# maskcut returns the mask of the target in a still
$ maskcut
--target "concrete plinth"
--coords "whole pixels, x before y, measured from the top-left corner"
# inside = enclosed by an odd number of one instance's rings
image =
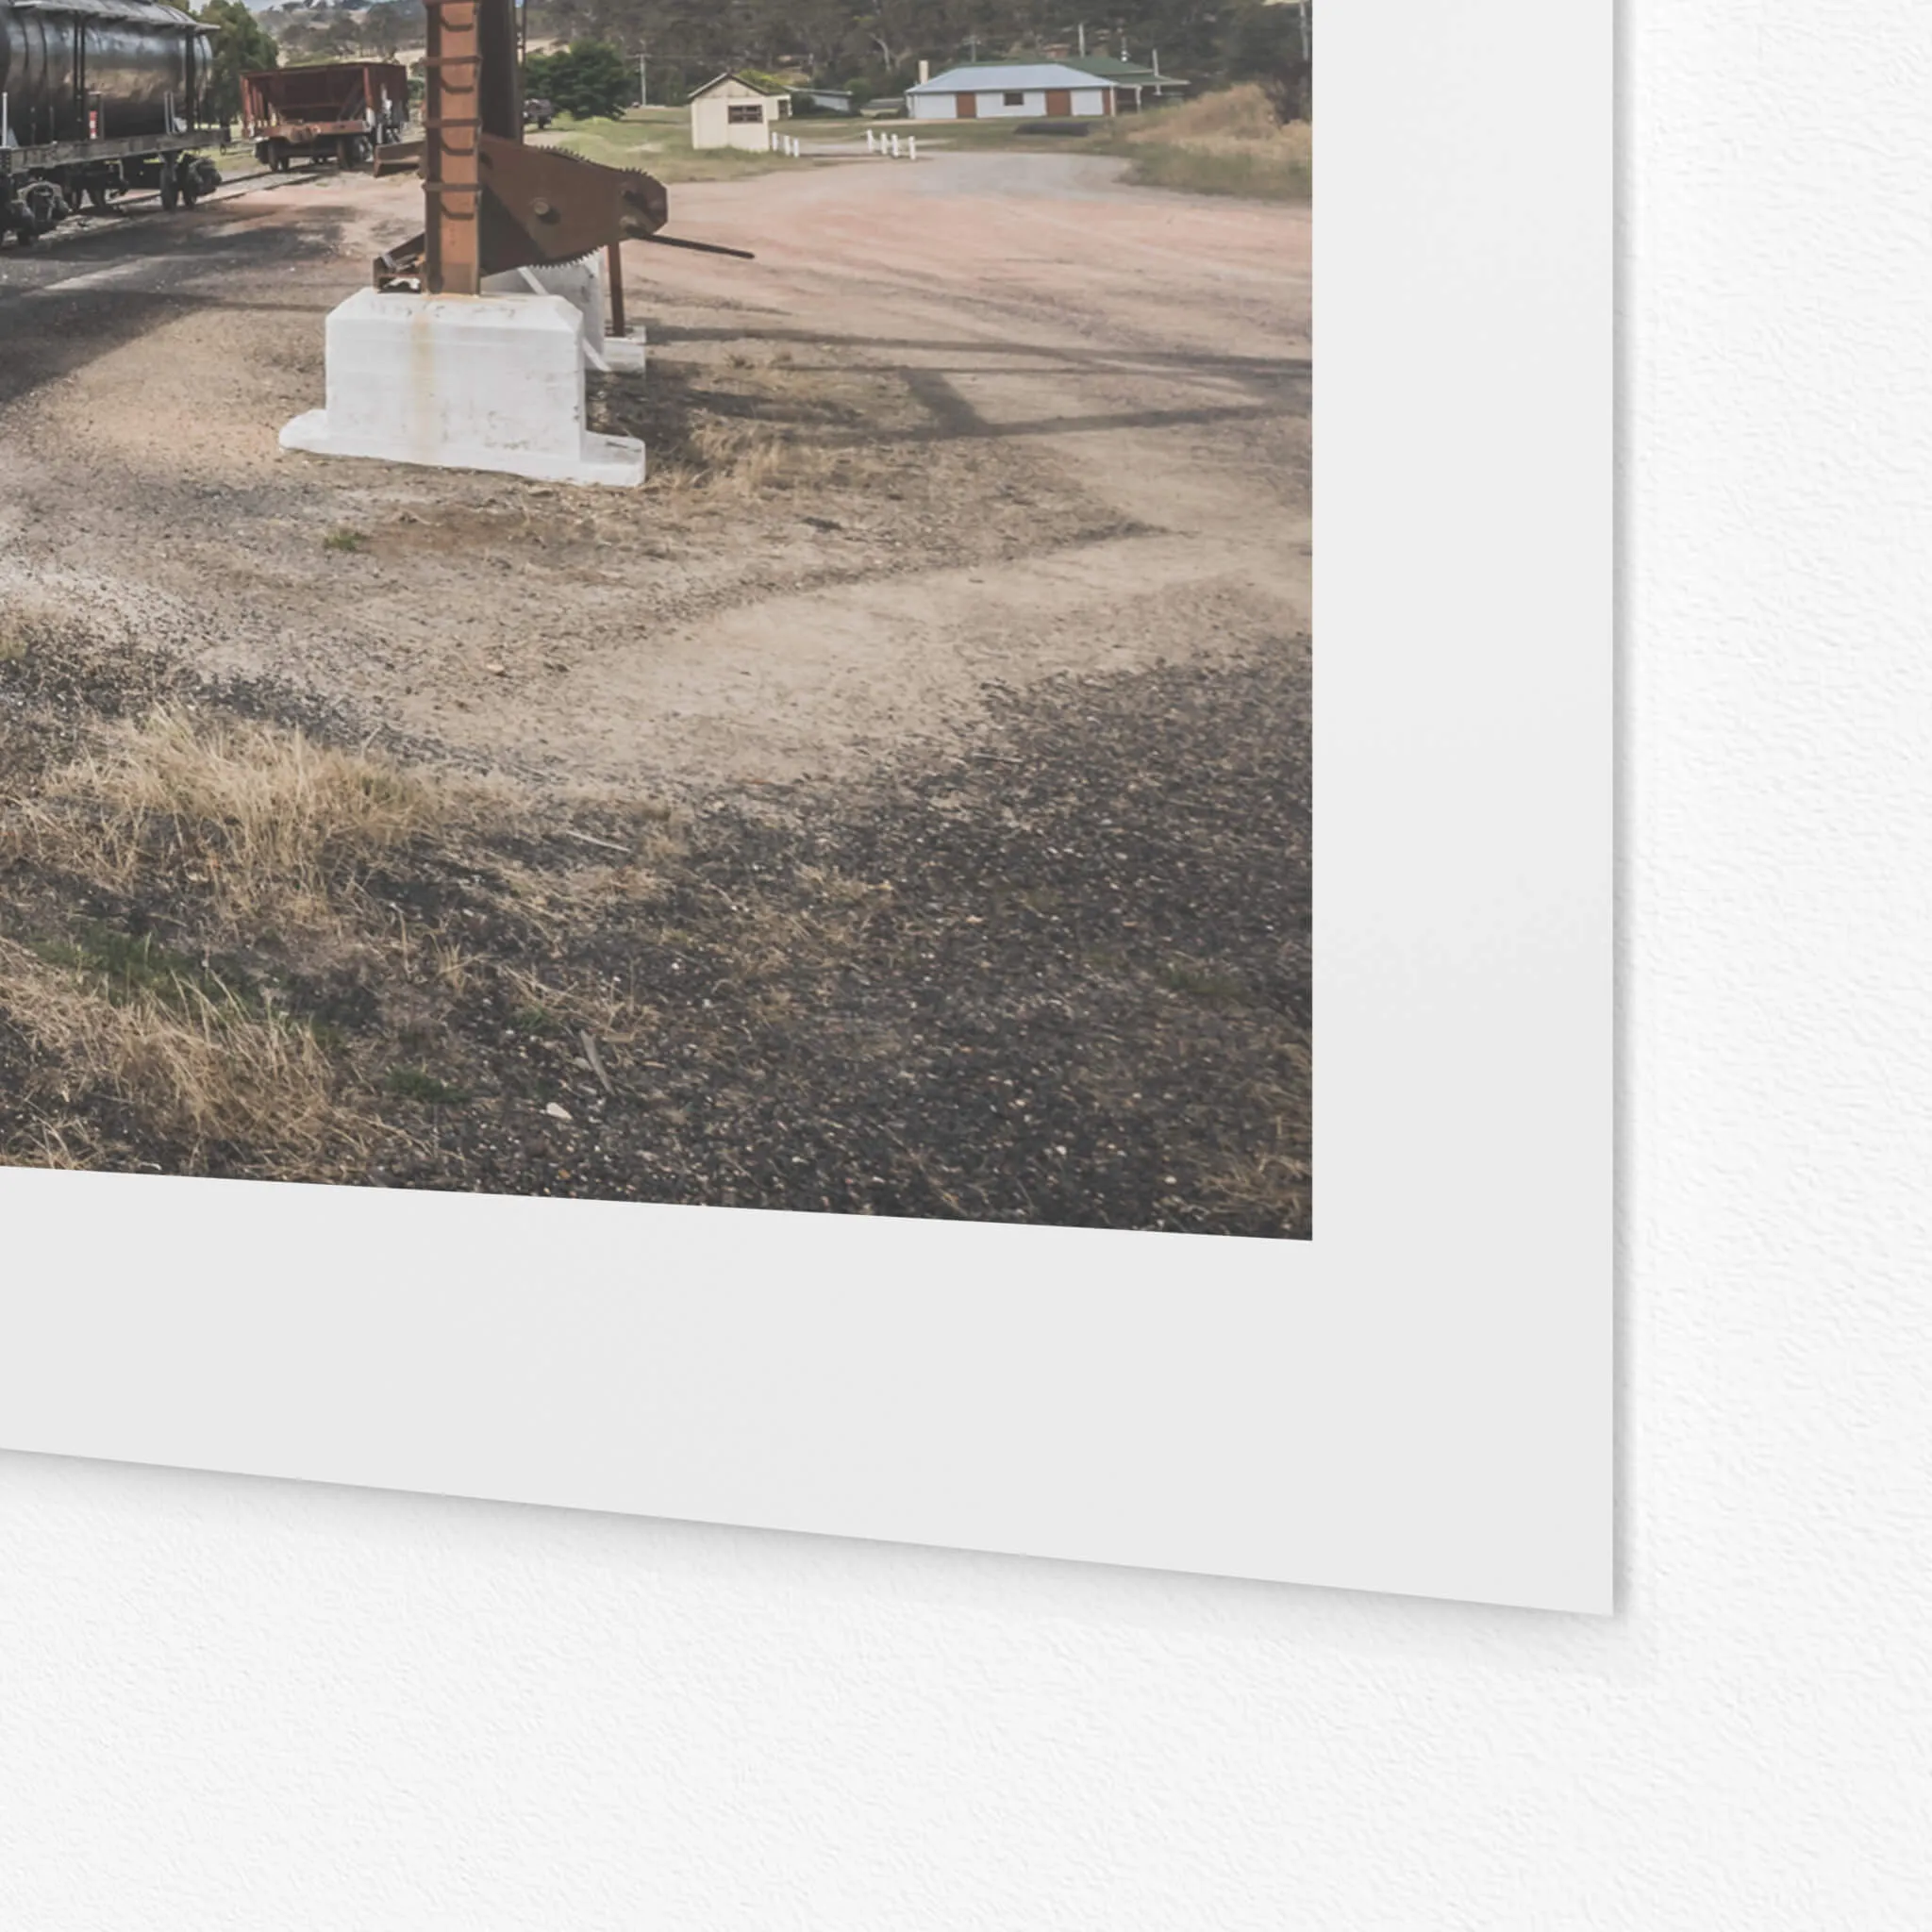
[[[483,278],[484,293],[550,293],[570,301],[579,313],[583,330],[583,352],[587,367],[605,373],[640,373],[645,367],[645,344],[641,330],[634,327],[625,337],[611,337],[606,329],[609,311],[608,275],[603,256],[595,255],[569,262],[525,267]]]
[[[645,448],[634,439],[598,435],[586,428],[584,322],[577,306],[558,294],[532,292],[458,297],[391,293],[363,289],[338,307],[326,320],[326,407],[287,424],[279,439],[286,448],[423,465],[497,471],[543,480],[634,487],[644,478]]]

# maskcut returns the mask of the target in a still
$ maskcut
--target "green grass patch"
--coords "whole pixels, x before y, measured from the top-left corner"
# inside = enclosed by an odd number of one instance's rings
[[[366,549],[370,540],[367,533],[346,526],[332,529],[322,539],[325,552],[355,554]]]
[[[1134,184],[1196,193],[1240,196],[1274,201],[1308,203],[1312,196],[1312,172],[1310,157],[1291,147],[1211,147],[1149,141],[1135,143],[1125,151],[1132,157],[1127,179]]]
[[[447,1084],[420,1068],[409,1066],[396,1066],[390,1070],[385,1082],[387,1091],[396,1096],[430,1106],[458,1106],[470,1097],[465,1091]]]
[[[222,977],[200,960],[167,949],[149,935],[131,935],[102,924],[87,923],[67,939],[41,943],[35,950],[45,962],[83,976],[111,1000],[126,1004],[145,996],[175,1011],[240,1008],[255,1014],[260,1005],[253,988]]]
[[[1251,997],[1246,984],[1238,976],[1208,963],[1176,958],[1157,968],[1156,979],[1169,991],[1208,1006],[1232,1007],[1248,1005]]]
[[[734,178],[766,172],[788,164],[787,158],[760,150],[692,149],[687,109],[633,109],[620,117],[579,120],[560,115],[549,131],[554,143],[587,159],[618,168],[643,170],[668,184]]]
[[[1049,916],[1058,910],[1064,901],[1064,894],[1054,888],[1038,887],[1016,890],[1012,894],[1013,902],[1027,911],[1041,917]]]

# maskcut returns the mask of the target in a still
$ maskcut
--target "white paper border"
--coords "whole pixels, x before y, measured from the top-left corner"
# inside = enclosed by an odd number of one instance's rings
[[[1307,1243],[0,1171],[0,1442],[17,1448],[1572,1609],[1610,1607],[1612,48],[1610,10],[1502,0],[1324,9],[1316,266],[1316,1240]]]

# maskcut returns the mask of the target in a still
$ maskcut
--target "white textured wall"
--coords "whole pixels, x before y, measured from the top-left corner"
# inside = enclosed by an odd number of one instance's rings
[[[0,1924],[37,1932],[792,1926],[877,1932],[932,1928],[1619,1927],[1635,1932],[1894,1932],[1932,1922],[1932,17],[1921,0],[1643,2],[1632,25],[1628,663],[1627,1611],[1607,1624],[11,1457],[0,1459]]]

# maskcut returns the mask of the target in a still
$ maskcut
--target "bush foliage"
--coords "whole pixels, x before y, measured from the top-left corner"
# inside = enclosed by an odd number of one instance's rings
[[[636,84],[635,67],[614,47],[598,42],[578,42],[558,52],[526,58],[524,74],[525,96],[546,98],[558,112],[583,119],[615,116],[633,97]]]
[[[241,116],[241,75],[275,68],[280,58],[276,41],[248,8],[245,0],[211,0],[196,18],[216,30],[210,47],[202,112],[214,121],[231,121]]]

